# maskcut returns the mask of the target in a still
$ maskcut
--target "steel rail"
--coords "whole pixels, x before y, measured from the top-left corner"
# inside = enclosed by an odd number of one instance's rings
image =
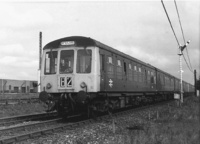
[[[38,130],[33,132],[25,133],[27,134],[22,134],[17,136],[13,136],[8,138],[0,139],[0,144],[14,143],[17,142],[29,139],[30,138],[34,138],[38,137],[42,135],[46,135],[52,133],[62,131],[66,129],[71,129],[80,125],[94,122],[94,120],[88,119],[90,120],[86,120],[79,122],[78,122],[71,124],[66,124],[63,126],[56,126],[52,128],[47,128],[42,130]]]
[[[45,125],[54,123],[59,121],[63,119],[61,118],[56,118],[56,119],[44,121],[45,122],[35,122],[37,123],[28,124],[17,126],[10,127],[2,129],[0,129],[0,133],[2,133],[8,131],[14,131],[15,129],[15,131],[28,129],[29,128],[35,126]]]
[[[39,98],[26,98],[28,99],[24,98],[20,98],[22,99],[0,99],[0,104],[15,104],[24,102],[24,101],[28,103],[29,101],[29,103],[33,102],[37,102],[35,101],[39,102],[40,101]]]
[[[47,112],[43,113],[38,113],[26,115],[22,115],[10,117],[0,118],[0,125],[4,125],[4,123],[11,123],[17,121],[23,120],[23,121],[35,118],[39,118],[45,116],[53,116],[57,115],[57,112],[45,113]]]

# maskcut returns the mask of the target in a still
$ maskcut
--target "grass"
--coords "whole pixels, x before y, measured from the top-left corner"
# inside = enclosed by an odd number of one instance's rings
[[[114,119],[109,119],[103,123],[102,121],[87,125],[83,125],[83,126],[73,130],[67,130],[59,133],[55,133],[46,137],[42,137],[38,139],[27,141],[25,143],[37,144],[40,143],[50,144],[54,143],[77,144],[199,144],[200,140],[199,133],[200,135],[199,106],[199,97],[192,97],[184,101],[182,108],[175,105],[165,106],[158,109],[159,113],[158,114],[155,112],[151,114],[151,119],[145,111],[144,116],[133,114]],[[134,126],[138,126],[138,128],[142,128],[142,130],[130,130],[126,128],[133,128]],[[113,120],[115,120],[116,124],[113,124]]]
[[[150,120],[148,120],[148,115],[147,118],[139,119],[141,118],[135,119],[134,115],[125,118],[121,121],[118,119],[116,119],[117,125],[116,123],[115,127],[113,131],[113,124],[110,123],[104,130],[102,129],[92,134],[86,135],[77,139],[75,143],[80,144],[86,144],[90,143],[103,144],[105,143],[110,144],[196,144],[200,143],[200,134],[199,103],[199,98],[194,97],[187,99],[183,104],[181,108],[175,105],[171,106],[167,106],[159,110],[158,117],[156,113],[152,114]],[[136,125],[138,129],[139,127],[142,130],[133,130]],[[126,128],[128,127],[133,129],[131,130]]]
[[[119,143],[134,144],[198,144],[200,141],[200,133],[199,104],[199,98],[195,97],[192,97],[183,103],[182,107],[175,107],[177,106],[170,107],[170,110],[168,110],[160,112],[159,117],[146,123],[139,123],[143,125],[144,130],[138,130],[140,131],[135,130],[129,131],[123,134],[124,133],[119,133],[118,136],[114,135],[114,139],[118,139],[116,140],[121,142]],[[109,143],[113,143],[111,140]],[[120,138],[119,135],[120,135],[122,136]]]
[[[17,103],[19,104],[7,105],[0,105],[0,118],[12,116],[22,115],[36,113],[44,112],[47,108],[45,104],[41,103]],[[7,93],[3,94],[0,94],[0,99],[19,99],[34,98],[38,98],[38,93],[31,93],[27,94],[23,93]]]
[[[42,103],[24,103],[26,104],[22,104],[8,105],[0,105],[0,118],[13,116],[22,115],[35,113],[39,113],[44,112],[47,108],[45,107],[47,106]]]
[[[38,98],[39,96],[39,94],[37,93],[3,93],[5,94],[0,93],[0,99],[19,99],[34,98]]]

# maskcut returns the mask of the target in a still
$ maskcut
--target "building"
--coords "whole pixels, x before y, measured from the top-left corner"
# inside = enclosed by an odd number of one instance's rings
[[[0,79],[0,92],[3,93],[36,93],[38,91],[37,88],[37,81],[23,80],[18,80],[4,79]]]

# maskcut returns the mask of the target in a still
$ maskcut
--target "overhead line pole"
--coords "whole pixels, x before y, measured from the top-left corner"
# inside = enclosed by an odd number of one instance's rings
[[[39,32],[39,63],[38,76],[38,92],[41,92],[41,71],[42,57],[42,32]]]
[[[177,38],[172,25],[170,20],[166,9],[164,5],[163,0],[161,0],[161,2],[165,11],[167,17],[170,24],[170,25],[175,37],[178,44],[179,50],[179,55],[178,53],[179,57],[179,61],[180,73],[180,104],[183,103],[183,92],[182,77],[182,72],[183,74],[182,65],[182,60],[181,56],[183,55],[184,56],[183,54],[183,50],[186,48],[190,41],[186,41],[188,42],[183,46],[181,46]],[[177,6],[176,1],[174,0],[178,16],[181,29],[184,41],[185,44],[185,40],[182,27],[179,14]],[[184,58],[189,69],[190,70],[192,69],[190,68],[189,67],[185,58],[185,56]],[[190,65],[191,67],[191,62]],[[189,56],[188,57],[189,59]],[[189,61],[190,63],[190,60]]]
[[[197,96],[197,83],[196,74],[196,70],[194,70],[194,84],[195,92],[195,96]]]
[[[182,65],[182,60],[181,56],[182,56],[181,46],[179,46],[179,55],[178,53],[179,57],[179,65],[180,79],[180,104],[183,103],[183,93],[182,80],[182,72],[183,74]]]
[[[4,94],[4,90],[3,83],[3,77],[2,79],[2,96]]]
[[[180,73],[180,106],[183,102],[183,85],[182,72],[183,74],[182,65],[182,60],[181,56],[183,55],[182,51],[185,49],[190,42],[191,41],[187,41],[187,43],[183,46],[179,45],[179,55],[178,53],[179,57],[179,61]]]

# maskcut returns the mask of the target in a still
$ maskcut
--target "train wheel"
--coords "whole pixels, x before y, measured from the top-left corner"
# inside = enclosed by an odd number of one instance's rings
[[[87,113],[88,118],[96,119],[97,117],[97,111],[96,111],[94,106],[88,106]]]
[[[112,115],[114,108],[113,104],[109,104],[109,106],[107,110],[107,113],[110,115]]]

